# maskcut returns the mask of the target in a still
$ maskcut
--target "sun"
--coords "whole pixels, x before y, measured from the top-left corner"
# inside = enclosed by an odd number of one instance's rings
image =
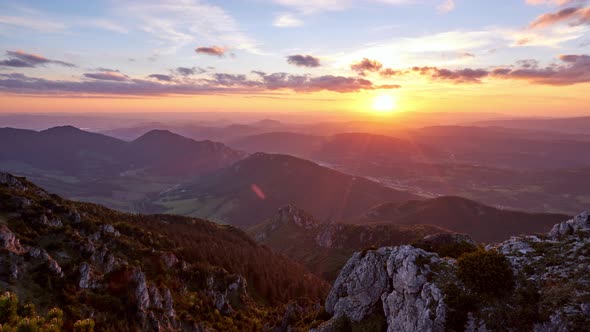
[[[393,95],[379,95],[373,98],[373,110],[379,113],[389,113],[395,110],[396,106],[396,101]]]

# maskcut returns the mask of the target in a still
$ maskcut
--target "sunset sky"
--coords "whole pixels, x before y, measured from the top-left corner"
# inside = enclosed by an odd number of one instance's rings
[[[587,1],[563,0],[334,0],[149,1],[0,1],[0,112],[85,111],[90,112],[179,111],[433,111],[498,112],[507,114],[557,116],[590,114],[590,5]]]

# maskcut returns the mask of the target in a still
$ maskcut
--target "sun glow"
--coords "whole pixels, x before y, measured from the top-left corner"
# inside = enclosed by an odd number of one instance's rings
[[[395,110],[396,106],[396,101],[393,95],[379,95],[373,98],[373,110],[379,113],[389,113]]]

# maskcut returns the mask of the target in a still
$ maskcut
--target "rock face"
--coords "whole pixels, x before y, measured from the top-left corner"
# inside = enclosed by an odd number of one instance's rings
[[[590,224],[585,211],[573,219],[556,225],[548,235],[514,237],[502,243],[488,246],[485,250],[494,250],[503,254],[511,266],[516,282],[513,290],[490,302],[482,301],[467,311],[462,328],[467,331],[485,331],[497,329],[517,330],[541,332],[560,331],[579,331],[590,326]],[[343,268],[325,302],[325,311],[334,316],[313,331],[320,332],[337,331],[340,323],[343,319],[351,324],[361,324],[376,314],[386,321],[387,331],[444,331],[449,329],[447,323],[456,318],[449,315],[457,308],[449,305],[456,297],[447,286],[452,285],[457,289],[467,289],[457,274],[457,260],[448,258],[440,258],[437,254],[410,246],[400,246],[355,253]],[[507,307],[513,308],[508,311],[528,310],[529,316],[517,314],[518,328],[510,327],[514,322],[505,319]],[[538,294],[514,306],[519,297],[513,294]],[[443,238],[434,239],[436,243],[460,240],[469,242],[469,239],[449,239],[446,234]]]
[[[379,314],[381,310],[385,315],[389,331],[444,331],[445,305],[442,300],[443,296],[437,286],[427,281],[427,277],[430,272],[429,262],[435,263],[440,260],[436,255],[410,246],[386,247],[364,253],[355,253],[342,270],[326,300],[325,308],[327,312],[334,315],[334,319],[345,317],[354,322],[359,322],[373,314]],[[418,264],[417,259],[426,262],[426,264]]]
[[[217,309],[222,313],[227,315],[233,312],[233,306],[240,304],[246,294],[246,281],[242,276],[236,275],[228,276],[223,273],[213,274],[207,278],[207,287],[209,296],[212,298]]]

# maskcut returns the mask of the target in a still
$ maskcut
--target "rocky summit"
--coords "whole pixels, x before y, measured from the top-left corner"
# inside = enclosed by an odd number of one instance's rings
[[[388,331],[532,331],[536,332],[569,331],[588,331],[590,324],[590,223],[588,212],[584,212],[572,219],[558,224],[547,234],[514,237],[502,243],[477,248],[462,254],[458,259],[440,256],[436,253],[411,246],[386,247],[355,253],[346,264],[335,282],[325,302],[325,310],[332,318],[311,330],[315,332],[339,331],[343,330]],[[465,241],[465,237],[457,237],[458,241]]]

